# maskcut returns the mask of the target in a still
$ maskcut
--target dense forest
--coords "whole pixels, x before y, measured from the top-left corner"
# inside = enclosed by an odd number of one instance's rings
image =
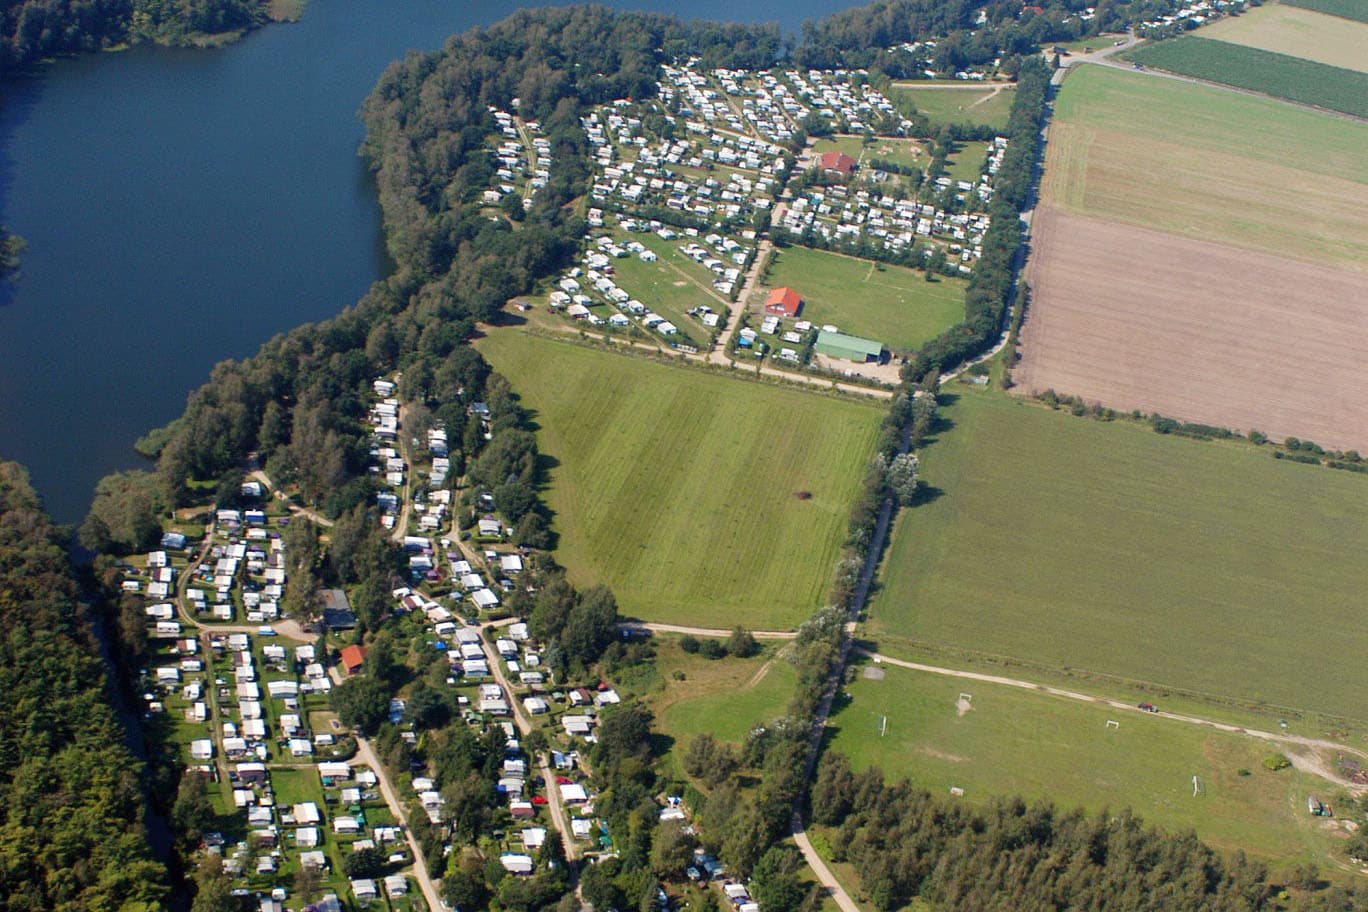
[[[125,735],[109,702],[110,685],[67,559],[67,537],[47,519],[24,471],[13,463],[0,463],[0,694],[0,851],[0,909],[15,912],[50,910],[132,910],[158,908],[167,894],[165,870],[151,855],[144,827],[145,802],[140,765],[125,746]]]
[[[1047,802],[1027,803],[1018,798],[1001,798],[977,806],[933,795],[906,781],[887,783],[876,766],[854,774],[844,756],[830,752],[821,759],[809,799],[812,820],[832,829],[830,841],[833,860],[851,864],[876,908],[889,910],[901,907],[913,897],[922,897],[938,909],[983,912],[990,910],[1208,910],[1218,912],[1294,909],[1310,912],[1368,909],[1368,898],[1338,886],[1328,887],[1311,867],[1293,873],[1290,892],[1270,882],[1266,868],[1237,852],[1228,858],[1217,854],[1190,832],[1176,834],[1150,826],[1128,811],[1092,813],[1060,809]]]
[[[0,73],[58,54],[95,51],[121,43],[149,40],[181,44],[197,36],[237,32],[259,25],[267,19],[265,0],[6,0],[0,20]]]

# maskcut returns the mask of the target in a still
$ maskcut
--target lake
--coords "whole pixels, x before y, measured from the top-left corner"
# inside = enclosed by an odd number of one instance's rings
[[[301,23],[268,26],[223,49],[197,50],[150,47],[64,60],[5,85],[0,107],[0,222],[28,240],[19,279],[0,289],[0,458],[22,461],[57,522],[77,523],[85,515],[97,479],[115,470],[146,465],[131,448],[138,436],[180,415],[188,393],[205,381],[214,362],[253,354],[263,341],[298,324],[327,318],[356,300],[387,268],[373,186],[356,152],[363,133],[355,113],[386,64],[411,49],[436,49],[449,34],[499,20],[524,3],[427,0],[312,0]],[[741,4],[704,0],[684,6],[658,0],[621,1],[610,5],[733,20],[775,21],[795,33],[802,21],[857,4],[848,0],[754,0]]]

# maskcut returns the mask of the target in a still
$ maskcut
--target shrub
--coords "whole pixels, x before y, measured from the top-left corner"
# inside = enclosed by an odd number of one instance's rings
[[[1282,754],[1270,754],[1262,760],[1263,765],[1267,770],[1275,772],[1291,767],[1292,764],[1289,758]]]

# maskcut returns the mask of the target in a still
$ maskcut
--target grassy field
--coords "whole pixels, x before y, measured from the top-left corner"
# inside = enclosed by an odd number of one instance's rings
[[[923,114],[935,125],[954,123],[961,124],[986,125],[1001,129],[1005,128],[1014,96],[1015,85],[988,86],[974,85],[952,88],[924,88],[904,87],[900,84],[894,88],[891,99],[905,111],[914,110]]]
[[[1254,8],[1237,17],[1224,17],[1198,31],[1199,36],[1262,49],[1344,68],[1368,71],[1368,26],[1288,5],[1284,3]]]
[[[1226,90],[1084,64],[1071,72],[1057,98],[1042,186],[1042,202],[1075,211],[1202,239],[1361,271],[1368,267],[1368,157],[1360,153],[1368,144],[1368,125]]]
[[[844,152],[867,168],[872,160],[888,161],[906,166],[925,167],[929,159],[923,147],[914,140],[891,137],[879,137],[866,146],[861,136],[839,136],[814,140],[812,152],[813,156],[831,152]]]
[[[1082,806],[1093,811],[1129,807],[1149,821],[1176,831],[1192,828],[1213,847],[1226,851],[1240,850],[1280,866],[1303,862],[1331,863],[1336,838],[1325,823],[1306,814],[1305,797],[1311,793],[1329,801],[1337,790],[1324,780],[1290,769],[1270,773],[1261,763],[1275,748],[1254,738],[1211,731],[1186,724],[987,683],[963,681],[886,665],[862,667],[884,672],[881,680],[858,676],[832,718],[831,747],[848,755],[856,769],[876,764],[891,778],[908,777],[917,785],[944,796],[952,786],[964,789],[967,802],[982,801],[993,795],[1018,794],[1028,799],[1049,799],[1064,807]],[[960,711],[959,696],[968,693],[968,709]],[[1109,718],[1120,722],[1116,730],[1107,728]],[[1199,794],[1194,796],[1193,776],[1198,778]],[[878,735],[887,717],[887,734]]]
[[[1368,6],[1360,0],[1281,0],[1285,4],[1303,8],[1357,21],[1368,22]]]
[[[960,149],[948,158],[946,168],[946,175],[955,180],[962,180],[977,183],[983,173],[983,167],[987,153],[987,144],[978,142],[959,143]]]
[[[945,278],[928,283],[919,271],[889,265],[882,266],[833,253],[792,246],[777,252],[769,273],[768,287],[792,286],[805,300],[800,317],[817,325],[835,324],[845,332],[879,341],[895,350],[913,350],[963,318],[965,281]]]
[[[1129,53],[1128,58],[1139,63],[1168,71],[1250,90],[1300,103],[1363,117],[1368,115],[1368,73],[1244,45],[1187,35],[1147,45]]]
[[[688,342],[697,346],[706,343],[712,331],[686,312],[701,305],[722,312],[727,304],[710,290],[711,275],[677,251],[677,242],[668,242],[654,235],[638,233],[614,232],[619,241],[637,240],[656,253],[659,259],[653,263],[644,262],[636,256],[614,259],[615,279],[620,286],[652,310],[674,323]]]
[[[658,666],[662,683],[647,699],[656,717],[658,730],[674,740],[671,756],[678,759],[694,736],[706,732],[721,740],[741,746],[753,728],[783,715],[796,688],[797,680],[795,667],[780,653],[784,646],[771,645],[759,656],[747,659],[728,658],[712,660],[683,652],[676,637],[657,637]]]
[[[554,462],[546,495],[560,539],[557,556],[577,585],[606,584],[612,587],[624,613],[655,621],[729,627],[738,623],[762,629],[795,625],[820,605],[833,573],[850,506],[877,436],[883,406],[841,400],[599,351],[510,329],[493,332],[478,348],[507,377],[539,425],[540,450]]]
[[[954,426],[923,453],[922,475],[932,490],[929,500],[900,516],[881,570],[868,630],[883,651],[898,655],[899,639],[984,656],[1003,656],[1057,669],[1103,674],[1227,698],[1368,720],[1368,697],[1344,669],[1353,668],[1368,645],[1368,635],[1348,617],[1368,585],[1368,568],[1360,558],[1368,542],[1368,478],[1280,461],[1250,446],[1165,437],[1130,422],[1096,423],[997,394],[965,389],[943,413]]]

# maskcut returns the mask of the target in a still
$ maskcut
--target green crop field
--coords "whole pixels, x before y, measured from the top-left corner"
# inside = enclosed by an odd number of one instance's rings
[[[1013,100],[1015,86],[1010,84],[989,86],[975,85],[950,88],[917,88],[898,83],[893,89],[890,99],[906,112],[915,111],[923,114],[937,127],[942,124],[966,124],[991,126],[998,129],[1005,129]]]
[[[1357,270],[1368,264],[1368,155],[1368,124],[1214,87],[1083,64],[1071,71],[1057,97],[1041,190],[1042,202],[1074,211],[1220,243]]]
[[[624,613],[655,621],[727,627],[740,623],[760,629],[793,626],[819,607],[833,575],[850,507],[876,439],[883,406],[850,401],[613,354],[512,330],[492,332],[478,347],[535,414],[541,451],[555,462],[546,496],[560,540],[557,556],[577,585],[611,585]]]
[[[865,664],[833,714],[829,746],[847,755],[856,769],[874,765],[893,778],[906,776],[916,785],[944,796],[952,786],[964,789],[966,802],[984,801],[995,795],[1018,794],[1027,799],[1048,799],[1065,808],[1081,806],[1093,811],[1128,807],[1149,821],[1179,832],[1191,828],[1216,849],[1245,852],[1283,867],[1306,861],[1332,865],[1336,836],[1305,812],[1305,797],[1314,793],[1329,801],[1337,790],[1330,783],[1291,768],[1271,773],[1261,761],[1277,749],[1266,741],[1010,687],[883,665]],[[882,679],[864,677],[872,668]]]
[[[1182,36],[1144,46],[1128,54],[1129,59],[1141,64],[1201,79],[1225,84],[1361,117],[1368,116],[1368,74],[1257,48],[1191,36]]]
[[[921,469],[933,497],[900,515],[880,572],[880,590],[873,599],[869,634],[890,654],[922,644],[969,655],[1009,657],[1053,669],[1102,674],[1226,698],[1368,720],[1368,696],[1344,670],[1354,667],[1368,645],[1368,633],[1351,620],[1367,587],[1368,477],[1275,460],[1253,446],[1165,437],[1132,422],[1099,423],[1052,411],[1020,399],[967,389],[943,412],[954,427],[924,451]]]
[[[1295,6],[1344,18],[1368,23],[1368,5],[1361,0],[1281,0],[1286,5]]]
[[[790,247],[777,251],[767,280],[768,287],[791,286],[805,299],[799,317],[816,325],[835,324],[845,332],[879,341],[895,350],[913,350],[963,318],[965,280],[946,278],[928,283],[920,271],[888,265],[880,265],[837,254],[800,247]],[[762,303],[767,290],[762,288],[758,294]]]
[[[1355,70],[1368,71],[1368,24],[1360,24],[1285,4],[1276,4],[1251,9],[1241,15],[1224,17],[1198,31],[1198,36],[1239,44]],[[1361,4],[1362,8],[1368,9],[1368,4]]]

